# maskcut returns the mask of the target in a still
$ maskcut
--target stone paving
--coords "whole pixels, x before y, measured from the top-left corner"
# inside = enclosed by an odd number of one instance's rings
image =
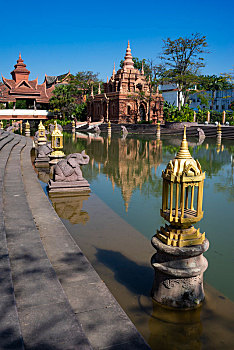
[[[32,146],[32,139],[4,132],[0,136],[0,186],[1,190],[0,203],[0,216],[1,220],[0,237],[0,349],[95,349],[150,349],[121,308],[74,241],[55,212],[41,187],[31,164],[30,153]]]

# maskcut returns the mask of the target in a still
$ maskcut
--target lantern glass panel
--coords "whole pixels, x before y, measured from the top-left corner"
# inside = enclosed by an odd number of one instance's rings
[[[56,138],[55,143],[56,143],[56,147],[60,147],[60,138]]]

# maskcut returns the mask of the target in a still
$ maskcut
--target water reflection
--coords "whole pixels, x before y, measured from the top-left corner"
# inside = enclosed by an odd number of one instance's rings
[[[74,142],[69,134],[65,136],[65,154],[80,152],[85,149],[90,158],[90,163],[83,168],[83,175],[90,182],[92,192],[88,200],[74,198],[74,207],[72,197],[53,199],[55,208],[71,234],[116,298],[153,349],[223,349],[232,349],[233,339],[231,324],[233,320],[233,303],[218,292],[217,289],[230,298],[234,296],[234,281],[230,277],[233,272],[233,248],[234,241],[233,228],[234,192],[233,169],[234,145],[230,142],[222,141],[218,153],[216,139],[207,139],[199,146],[195,140],[190,140],[190,151],[194,158],[198,158],[206,175],[204,200],[205,216],[201,223],[201,230],[206,232],[211,245],[206,255],[209,261],[209,267],[204,277],[216,290],[206,285],[206,300],[201,309],[184,312],[178,312],[162,308],[149,297],[153,281],[153,270],[150,265],[150,258],[154,251],[150,244],[150,239],[163,222],[160,216],[161,198],[161,172],[176,153],[181,140],[166,138],[159,141],[154,137],[132,137],[128,135],[125,139],[119,138],[112,134],[111,139],[93,135],[77,134]],[[87,214],[88,220],[83,220],[81,213]]]
[[[51,193],[49,197],[55,210],[60,218],[67,220],[69,220],[71,224],[81,224],[85,225],[89,220],[89,215],[87,211],[82,210],[83,206],[83,202],[84,200],[88,200],[89,196],[89,192],[82,192],[81,194]]]
[[[154,349],[167,350],[169,349],[200,350],[202,347],[201,337],[202,333],[201,308],[189,311],[178,311],[166,309],[162,307],[155,302],[152,302],[152,311],[151,316],[149,320],[149,327],[150,333],[149,342],[153,347]]]

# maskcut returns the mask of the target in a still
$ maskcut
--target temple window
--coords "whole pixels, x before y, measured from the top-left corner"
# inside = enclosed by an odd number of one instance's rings
[[[136,86],[139,91],[142,91],[142,84],[138,83]]]
[[[131,111],[131,106],[128,105],[127,108],[127,114],[130,115]]]

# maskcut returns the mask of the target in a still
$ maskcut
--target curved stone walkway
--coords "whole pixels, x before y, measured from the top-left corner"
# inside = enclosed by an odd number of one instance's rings
[[[127,316],[116,301],[71,237],[52,207],[42,189],[31,164],[30,153],[32,146],[32,139],[4,132],[0,134],[0,186],[1,190],[0,203],[1,230],[0,235],[0,309],[0,349],[69,349],[150,349]]]

